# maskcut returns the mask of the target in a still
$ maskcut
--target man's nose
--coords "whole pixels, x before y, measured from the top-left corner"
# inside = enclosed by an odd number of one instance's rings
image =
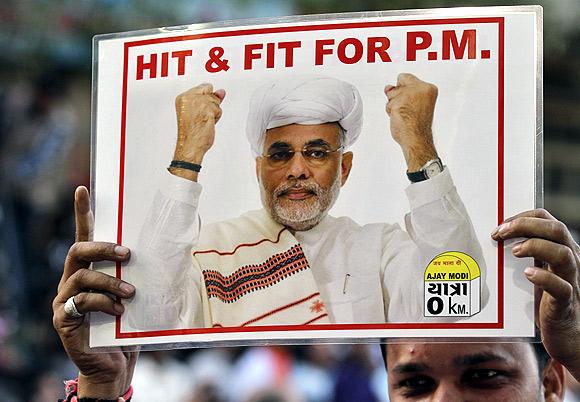
[[[460,391],[455,384],[440,383],[430,399],[429,398],[429,402],[464,402],[468,399],[463,398]]]
[[[310,168],[304,156],[301,152],[296,152],[293,156],[288,163],[286,174],[288,179],[306,179],[310,177],[311,173]]]

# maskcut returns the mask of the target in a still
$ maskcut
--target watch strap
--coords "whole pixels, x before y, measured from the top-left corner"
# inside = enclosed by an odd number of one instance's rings
[[[441,160],[438,156],[437,158],[430,160],[423,165],[419,171],[413,172],[406,172],[408,178],[412,183],[416,183],[424,181],[430,178],[427,173],[427,169],[431,164],[436,163],[439,165],[441,172],[443,169],[443,165]]]
[[[412,172],[407,172],[407,176],[409,180],[413,183],[415,183],[427,180],[428,178],[425,171],[423,170],[418,170],[420,171]]]

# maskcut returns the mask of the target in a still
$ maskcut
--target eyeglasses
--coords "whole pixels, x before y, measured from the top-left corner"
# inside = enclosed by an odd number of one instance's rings
[[[282,167],[292,160],[296,152],[300,152],[307,163],[312,166],[321,166],[326,162],[331,154],[342,150],[345,147],[341,146],[335,149],[328,149],[323,147],[306,145],[302,150],[284,149],[277,150],[269,154],[261,155],[267,160],[269,165],[273,167]]]

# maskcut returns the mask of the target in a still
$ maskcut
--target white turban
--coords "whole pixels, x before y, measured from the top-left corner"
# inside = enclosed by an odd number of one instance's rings
[[[362,102],[358,90],[351,84],[331,77],[315,75],[289,77],[271,82],[256,89],[250,100],[246,131],[251,148],[255,155],[261,155],[266,130],[291,124],[313,125],[334,122],[338,122],[345,133],[345,147],[352,145],[359,136],[362,126]]]

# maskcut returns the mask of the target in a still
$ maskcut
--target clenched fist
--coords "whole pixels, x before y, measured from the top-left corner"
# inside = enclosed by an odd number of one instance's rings
[[[214,143],[215,133],[215,126],[222,114],[221,104],[226,94],[224,89],[214,90],[211,84],[205,83],[192,88],[176,97],[175,104],[178,130],[176,146],[173,159],[197,164],[201,164],[204,156]],[[169,168],[171,173],[197,182],[197,173],[188,170],[177,168]]]
[[[396,86],[388,85],[384,89],[388,100],[385,110],[390,118],[390,128],[393,138],[402,148],[407,163],[408,171],[418,171],[427,161],[437,158],[437,153],[433,142],[432,125],[434,111],[438,90],[435,85],[423,81],[411,74],[403,73],[398,76]]]

